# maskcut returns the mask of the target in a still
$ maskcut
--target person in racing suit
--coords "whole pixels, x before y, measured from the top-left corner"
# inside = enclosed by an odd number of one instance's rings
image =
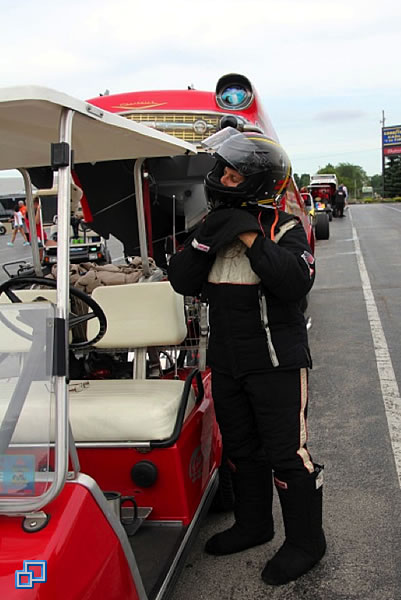
[[[305,319],[299,305],[314,283],[315,263],[302,226],[297,218],[278,209],[274,201],[285,191],[291,172],[290,163],[284,151],[277,143],[261,134],[242,133],[228,126],[204,142],[214,153],[216,164],[206,178],[205,186],[213,209],[186,243],[182,251],[172,257],[168,269],[169,281],[179,294],[206,297],[209,304],[210,332],[208,363],[212,370],[212,390],[217,420],[221,431],[225,452],[233,466],[233,479],[235,495],[234,526],[208,539],[204,551],[215,556],[233,553],[270,541],[274,534],[272,511],[273,484],[272,473],[281,504],[286,536],[285,542],[263,570],[262,577],[267,584],[278,585],[297,578],[309,570],[324,554],[326,545],[322,524],[322,467],[313,462],[307,447],[308,370],[311,366]]]

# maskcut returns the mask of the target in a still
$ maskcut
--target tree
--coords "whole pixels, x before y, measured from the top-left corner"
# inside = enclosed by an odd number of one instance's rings
[[[397,196],[401,196],[401,155],[395,155],[386,158],[386,161],[384,171],[384,193],[386,197],[392,198]]]
[[[300,176],[296,173],[294,173],[294,178],[298,188],[299,189],[303,188],[301,187],[306,187],[309,185],[310,181],[310,175],[305,173],[304,173]]]
[[[318,170],[318,173],[321,174],[332,174],[336,173],[336,168],[330,163],[329,162],[326,166]]]
[[[383,189],[383,178],[381,174],[376,174],[370,177],[370,184],[373,188],[374,192],[377,194],[382,195]]]
[[[305,173],[304,172],[301,176],[300,181],[300,188],[305,186],[305,187],[309,185],[310,181],[310,175]]]

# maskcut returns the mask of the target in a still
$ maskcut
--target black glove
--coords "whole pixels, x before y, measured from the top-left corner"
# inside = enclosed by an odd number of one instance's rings
[[[252,231],[260,232],[260,227],[256,217],[244,209],[230,208],[223,208],[211,212],[197,230],[192,241],[192,245],[195,249],[212,254],[216,253],[221,247],[232,241],[241,233]]]

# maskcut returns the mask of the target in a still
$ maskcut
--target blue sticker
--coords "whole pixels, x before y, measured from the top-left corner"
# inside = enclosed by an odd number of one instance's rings
[[[0,495],[34,495],[35,473],[35,459],[34,455],[3,455],[0,459]]]

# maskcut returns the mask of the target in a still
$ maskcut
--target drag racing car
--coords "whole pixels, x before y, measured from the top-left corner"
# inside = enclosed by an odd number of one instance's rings
[[[310,222],[313,228],[316,240],[325,240],[329,239],[330,230],[329,225],[330,220],[324,204],[314,200],[311,194],[301,190],[300,194],[306,207],[308,207],[309,211]]]
[[[18,168],[24,178],[28,214],[34,223],[31,180],[40,172],[58,169],[58,213],[57,280],[44,279],[36,236],[32,237],[34,275],[12,277],[0,285],[0,597],[9,600],[29,599],[54,600],[159,600],[168,597],[193,538],[218,489],[221,440],[214,413],[209,371],[197,368],[201,306],[195,299],[187,300],[175,293],[160,269],[156,272],[150,269],[143,200],[144,160],[197,154],[193,145],[101,110],[85,102],[43,87],[0,89],[0,169]],[[90,296],[69,284],[70,172],[82,165],[96,174],[114,162],[114,172],[125,171],[130,160],[136,161],[133,170],[135,196],[131,198],[136,214],[143,277],[139,283],[96,287]],[[74,377],[73,366],[86,361],[93,351],[115,362],[124,359],[129,368],[120,379],[115,374]],[[85,326],[85,340],[76,341],[75,330]]]
[[[335,208],[335,198],[338,185],[337,176],[334,174],[322,174],[318,173],[310,176],[310,182],[308,188],[308,192],[312,195],[315,205],[316,210],[320,212],[324,212],[327,214],[329,221],[332,221],[334,208]]]
[[[214,160],[201,146],[203,140],[224,127],[230,126],[242,131],[253,131],[266,134],[272,140],[278,142],[278,136],[263,107],[257,92],[248,78],[240,74],[232,73],[219,78],[214,91],[199,91],[190,86],[186,89],[174,90],[134,91],[121,94],[99,96],[88,101],[98,109],[120,114],[130,121],[149,126],[158,131],[169,133],[178,139],[195,144],[199,152],[195,155],[148,159],[145,164],[146,176],[143,189],[147,227],[146,234],[150,252],[160,266],[165,266],[165,247],[174,231],[174,237],[182,241],[189,230],[197,225],[208,210],[208,203],[204,190],[204,177],[214,164]],[[94,179],[92,171],[85,165],[77,165],[75,181],[85,190],[82,202],[85,219],[97,231],[106,237],[111,233],[122,242],[127,256],[137,253],[140,242],[133,232],[133,225],[136,221],[134,206],[131,200],[135,192],[130,175],[135,161],[126,162],[126,170],[117,177],[113,171],[113,163],[103,165]],[[307,209],[292,176],[284,194],[278,196],[277,201],[281,209],[294,214],[302,221],[310,246],[314,250],[315,239]],[[113,193],[119,200],[111,204],[109,200]]]

